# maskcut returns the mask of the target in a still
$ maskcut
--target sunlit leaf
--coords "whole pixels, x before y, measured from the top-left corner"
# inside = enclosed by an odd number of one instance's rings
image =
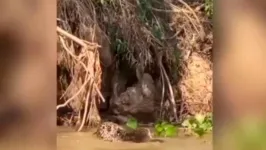
[[[163,126],[167,124],[169,124],[165,121],[164,121],[160,124]]]
[[[175,131],[174,128],[168,128],[165,132],[165,136],[167,137],[171,137],[175,135]]]
[[[163,126],[164,130],[167,130],[169,128],[175,127],[174,126],[170,124],[166,124]]]
[[[185,119],[181,125],[184,127],[188,127],[190,124],[189,120],[187,118],[186,121]]]
[[[199,123],[200,124],[202,124],[204,122],[205,118],[205,116],[201,114],[197,114],[196,113],[195,118]]]
[[[165,129],[161,126],[158,126],[156,129],[156,131],[161,132]]]
[[[201,128],[197,128],[192,130],[200,137],[202,137],[206,132],[207,131],[203,131],[205,130]]]
[[[167,128],[166,132],[168,133],[166,133],[168,137],[171,137],[176,136],[177,132],[177,127],[173,126],[172,126],[168,128]]]
[[[127,121],[126,126],[132,129],[136,129],[138,127],[138,123],[136,119],[135,118],[131,118]]]

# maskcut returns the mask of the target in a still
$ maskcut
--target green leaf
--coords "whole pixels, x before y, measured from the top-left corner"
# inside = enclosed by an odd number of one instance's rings
[[[163,126],[169,124],[165,121],[164,121],[160,124]]]
[[[205,121],[211,123],[212,124],[213,123],[212,119],[213,121],[212,114],[207,114],[205,118]]]
[[[157,122],[155,125],[155,129],[159,128],[161,126],[160,122]]]
[[[165,137],[172,137],[174,133],[173,130],[172,130],[169,129],[165,131]]]
[[[192,130],[200,137],[201,137],[207,132],[203,129],[201,128],[197,128]]]
[[[156,131],[155,134],[156,132],[156,136],[161,136],[161,132]]]
[[[177,128],[174,126],[167,128],[167,130],[165,132],[165,136],[167,137],[171,137],[176,136],[177,132]]]
[[[173,128],[174,126],[170,124],[166,124],[163,126],[164,130],[167,130],[169,128]]]
[[[189,119],[187,119],[183,121],[181,125],[184,127],[188,127],[190,124]]]
[[[202,136],[210,131],[212,131],[213,124],[212,119],[212,114],[210,113],[211,114],[204,115],[200,114],[196,114],[194,117],[190,117],[185,120],[182,124],[183,127],[186,127],[194,132],[194,134],[196,134],[201,137]]]
[[[160,132],[159,136],[162,137],[166,137],[166,132]]]
[[[191,123],[191,128],[195,129],[196,128],[198,127],[198,124],[194,123],[192,125]]]
[[[214,125],[210,122],[207,122],[206,124],[209,128],[213,126]]]
[[[165,129],[161,126],[158,126],[156,129],[156,131],[161,132]]]
[[[208,132],[212,131],[213,129],[213,127],[211,126],[208,128]]]
[[[200,124],[202,124],[204,122],[205,118],[205,116],[201,114],[197,114],[196,113],[195,118],[199,123]]]
[[[127,121],[126,126],[132,129],[136,129],[138,127],[138,123],[136,119],[135,118],[131,118]]]
[[[200,128],[205,131],[208,131],[209,126],[207,125],[209,124],[202,124],[198,126],[200,127],[198,128]]]
[[[155,126],[155,129],[156,135],[163,137],[171,137],[176,135],[177,133],[177,127],[173,125],[172,124],[165,121],[161,121],[163,122],[157,122]]]
[[[189,119],[189,123],[190,125],[198,123],[198,122],[194,117]]]

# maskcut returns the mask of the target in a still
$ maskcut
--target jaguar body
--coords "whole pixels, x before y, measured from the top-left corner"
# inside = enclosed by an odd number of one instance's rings
[[[142,142],[148,142],[152,137],[150,130],[147,128],[139,128],[135,130],[128,130],[124,128],[120,125],[112,122],[104,122],[100,124],[95,133],[97,136],[99,138],[105,141],[114,142],[124,141],[141,143]]]

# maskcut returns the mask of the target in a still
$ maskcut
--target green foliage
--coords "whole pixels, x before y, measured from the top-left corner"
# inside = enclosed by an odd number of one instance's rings
[[[204,115],[198,114],[193,117],[190,117],[183,122],[182,125],[182,126],[187,128],[193,133],[201,137],[212,130],[213,124],[212,120],[212,116],[211,114],[207,115]],[[174,137],[178,135],[178,127],[168,122],[164,121],[160,121],[155,124],[155,134],[160,137]],[[134,130],[138,128],[138,121],[134,118],[129,118],[127,121],[126,126],[129,128]]]
[[[135,130],[135,128],[136,130],[138,126],[138,122],[135,118],[132,118],[128,119],[128,120],[126,124],[126,126],[130,128]]]
[[[173,137],[177,135],[178,129],[178,128],[170,123],[163,121],[164,122],[159,122],[155,124],[155,131],[157,136],[164,137]],[[127,121],[126,126],[131,129],[136,130],[138,127],[138,121],[134,118],[129,118]]]
[[[162,39],[164,35],[162,34],[164,33],[162,27],[156,24],[155,24],[152,29],[152,32],[155,37],[160,40],[164,40]]]
[[[114,25],[110,25],[108,28],[109,33],[111,42],[111,49],[114,53],[119,61],[122,60],[127,60],[127,56],[130,51],[129,49],[129,45],[128,41],[124,39],[121,33],[121,31],[118,27]]]
[[[151,31],[154,36],[155,37],[160,40],[164,40],[162,39],[164,36],[164,29],[163,24],[158,21],[158,20],[154,15],[152,9],[152,0],[138,0],[138,6],[140,14],[140,20],[144,22],[147,26],[151,27]]]
[[[182,126],[186,127],[192,131],[192,132],[200,137],[201,137],[205,134],[210,132],[211,131],[212,131],[213,124],[212,119],[212,115],[210,114],[205,116],[205,115],[198,114],[193,117],[190,117],[183,122],[182,125]]]
[[[150,25],[151,22],[153,18],[152,8],[152,4],[151,2],[153,1],[149,0],[138,0],[138,2],[139,6],[138,4],[140,15],[140,19],[144,22]]]
[[[173,137],[177,135],[178,129],[177,127],[167,122],[163,121],[164,122],[160,122],[156,123],[155,128],[156,135],[162,137]]]
[[[205,11],[210,18],[212,18],[213,14],[213,8],[214,10],[213,6],[214,8],[213,3],[214,3],[213,0],[205,0]]]
[[[125,41],[120,39],[116,39],[115,44],[115,48],[116,46],[115,50],[116,54],[120,55],[125,54],[128,50],[128,43]]]

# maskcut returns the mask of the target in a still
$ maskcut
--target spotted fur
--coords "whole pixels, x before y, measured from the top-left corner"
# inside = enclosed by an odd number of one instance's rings
[[[121,126],[115,123],[111,122],[102,122],[95,133],[99,138],[105,141],[114,142],[124,141],[139,142],[137,143],[144,142],[148,142],[152,137],[149,129],[145,128],[141,128],[134,130],[127,130]]]

